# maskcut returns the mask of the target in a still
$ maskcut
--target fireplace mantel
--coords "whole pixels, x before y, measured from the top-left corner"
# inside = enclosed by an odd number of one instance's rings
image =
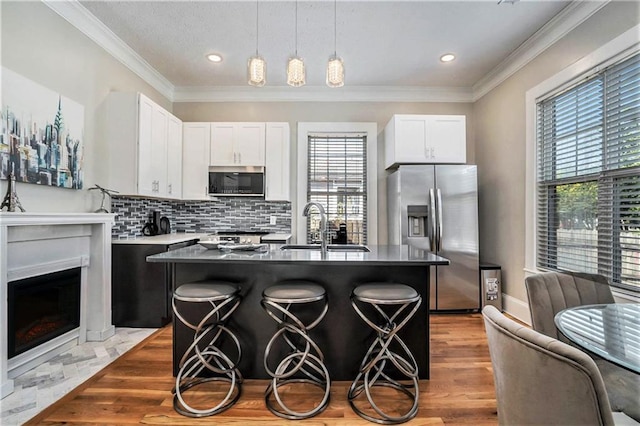
[[[111,231],[114,221],[115,214],[89,213],[34,213],[0,212],[0,397],[3,398],[13,391],[13,382],[10,378],[10,364],[7,351],[7,290],[9,281],[46,271],[58,270],[70,265],[76,264],[86,268],[86,283],[81,306],[81,324],[80,333],[73,343],[87,341],[102,341],[112,336],[116,332],[111,320]],[[21,369],[31,368],[57,354],[61,348],[47,348],[44,353],[34,355],[26,361],[22,361]]]

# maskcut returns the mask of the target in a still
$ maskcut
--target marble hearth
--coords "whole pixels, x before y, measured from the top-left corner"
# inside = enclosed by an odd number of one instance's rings
[[[86,341],[102,341],[112,336],[115,331],[111,321],[111,231],[115,214],[75,213],[16,213],[0,212],[0,397],[4,397],[13,391],[13,378],[42,363],[73,346]],[[80,326],[12,358],[8,359],[7,304],[8,283],[77,267],[81,268],[80,301]]]

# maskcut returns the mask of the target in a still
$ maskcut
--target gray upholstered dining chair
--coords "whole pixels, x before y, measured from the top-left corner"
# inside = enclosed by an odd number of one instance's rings
[[[531,329],[505,316],[493,306],[488,305],[482,311],[487,335],[496,391],[499,425],[506,425],[639,425],[634,420],[621,413],[612,413],[605,386],[598,369],[593,360],[583,352],[576,348]]]
[[[611,303],[615,303],[608,281],[604,276],[595,274],[547,272],[525,277],[525,284],[531,315],[533,328],[538,331],[548,336],[553,337],[566,343],[570,342],[557,330],[553,319],[557,313],[568,308],[585,305]]]
[[[573,273],[547,272],[529,276],[525,280],[525,284],[531,315],[533,329],[546,335],[570,344],[569,340],[558,331],[555,325],[554,318],[557,313],[564,309],[583,305],[611,303],[615,302],[607,279],[602,275],[582,273]],[[640,422],[640,376],[628,371],[594,355],[594,360],[603,378],[607,391],[611,407],[614,412],[621,411]]]

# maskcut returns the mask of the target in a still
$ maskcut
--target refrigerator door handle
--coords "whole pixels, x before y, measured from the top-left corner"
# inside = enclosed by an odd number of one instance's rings
[[[436,234],[437,230],[436,207],[434,192],[434,190],[432,187],[429,191],[429,199],[430,209],[429,220],[431,228],[431,234],[429,239],[430,249],[434,253],[437,249]]]
[[[437,250],[442,251],[443,228],[442,223],[443,214],[442,213],[442,198],[441,191],[438,187],[437,192],[437,201],[438,215],[437,219],[438,227]]]

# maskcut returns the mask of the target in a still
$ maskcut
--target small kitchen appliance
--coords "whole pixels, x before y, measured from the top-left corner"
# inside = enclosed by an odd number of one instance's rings
[[[154,236],[159,234],[160,230],[160,212],[153,210],[148,214],[148,220],[145,224],[142,229],[142,234],[145,236]]]
[[[264,167],[209,167],[209,195],[214,196],[264,196],[265,179],[264,174]]]

